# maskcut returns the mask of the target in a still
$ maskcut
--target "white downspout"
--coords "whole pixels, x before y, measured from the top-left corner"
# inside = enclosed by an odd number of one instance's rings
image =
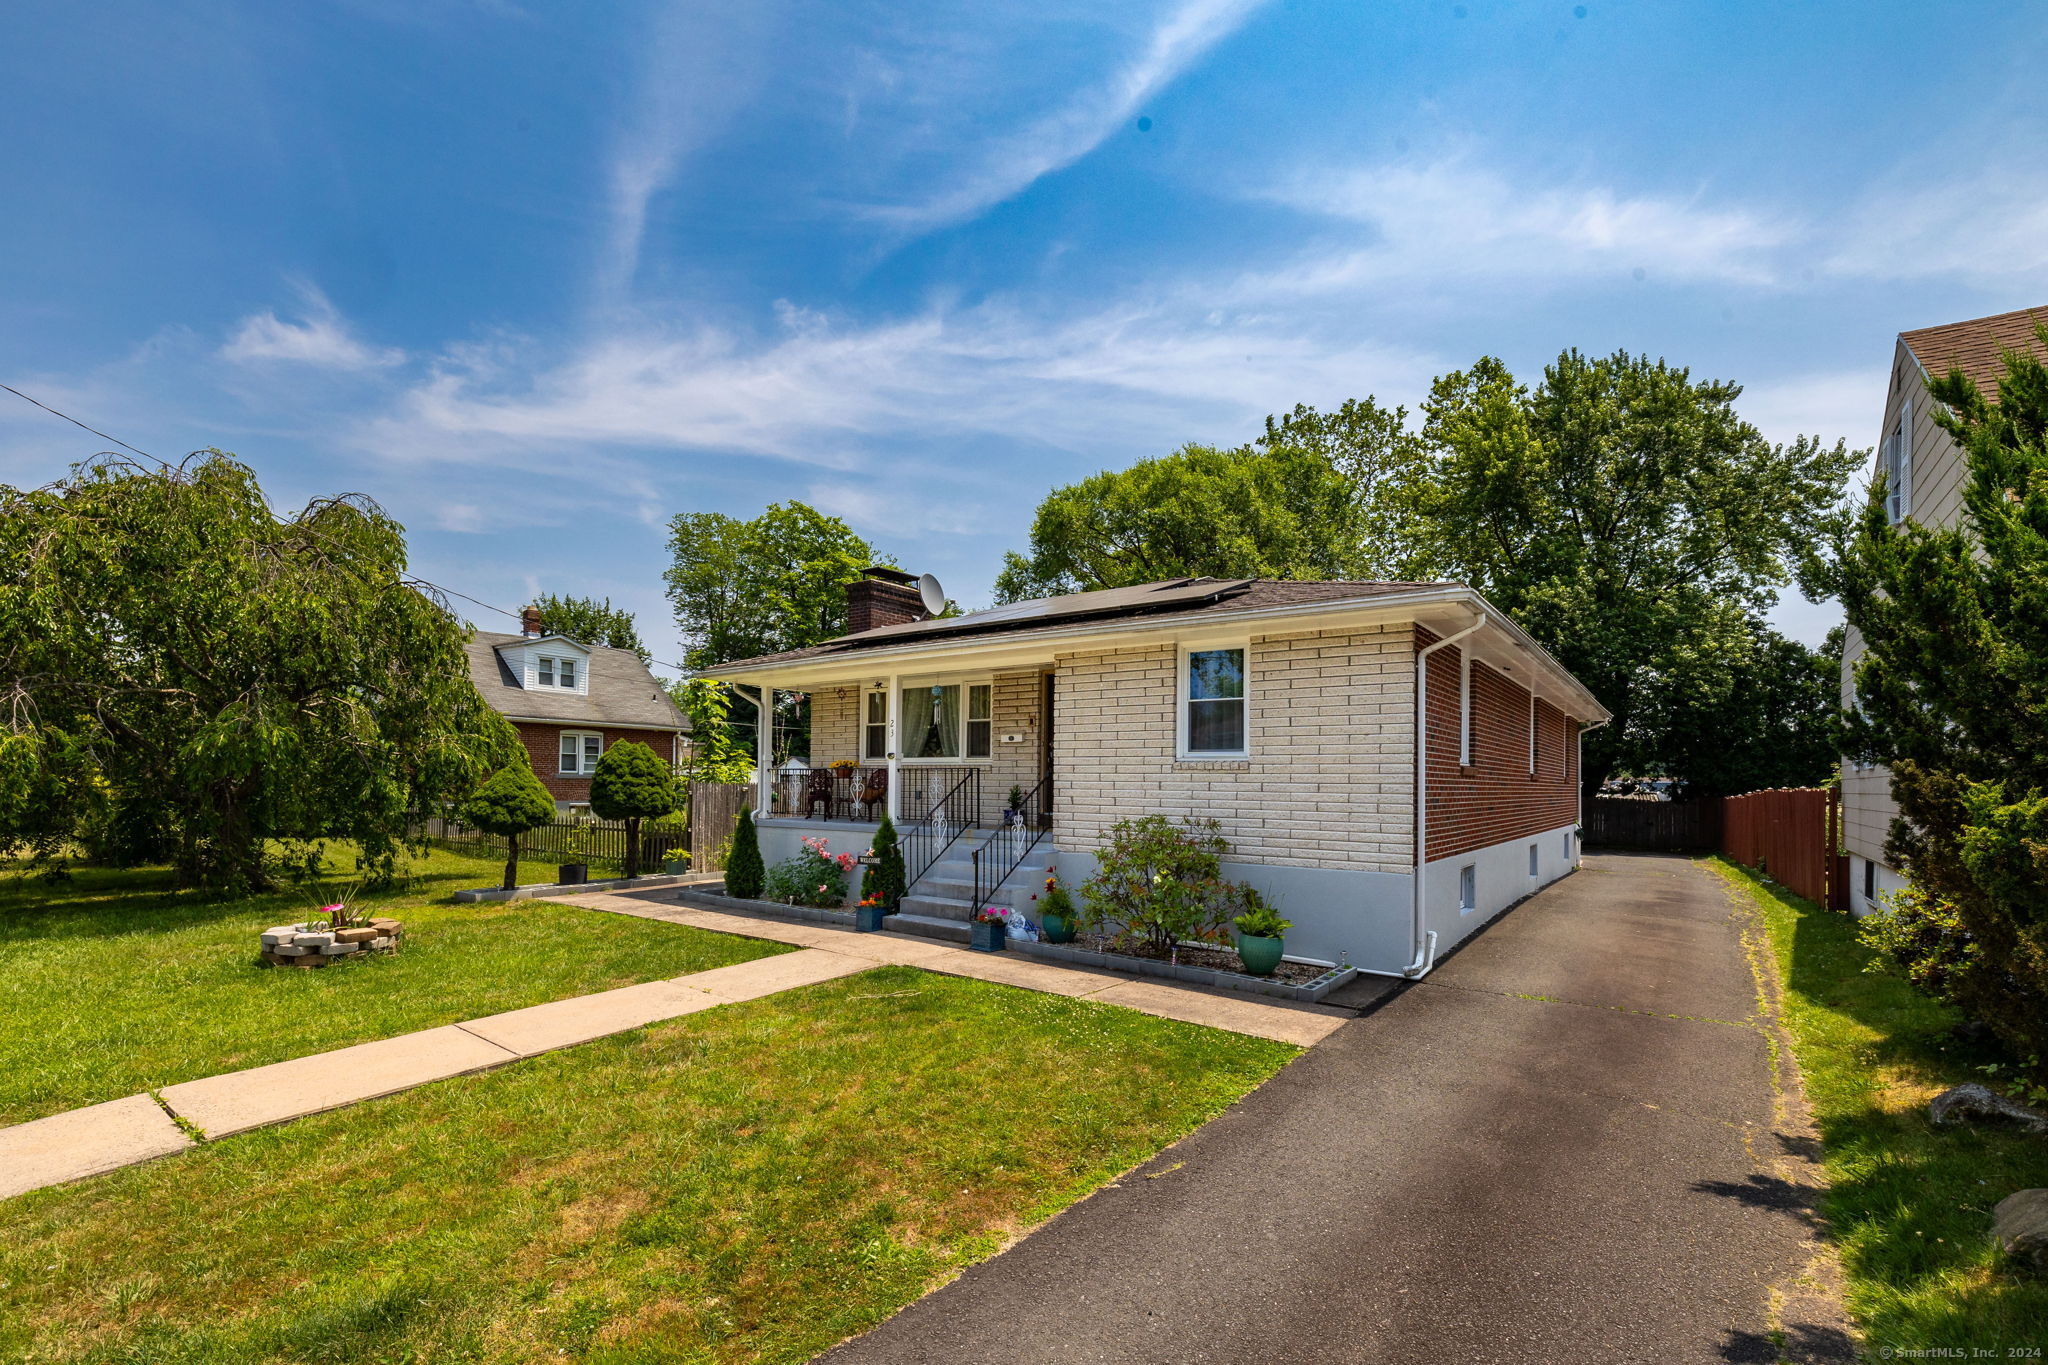
[[[1412,887],[1412,911],[1411,944],[1415,956],[1401,974],[1416,980],[1427,974],[1433,965],[1437,934],[1426,930],[1425,879],[1427,855],[1427,662],[1431,654],[1472,634],[1488,623],[1488,615],[1481,610],[1467,627],[1417,651],[1415,694],[1416,698],[1415,859]]]

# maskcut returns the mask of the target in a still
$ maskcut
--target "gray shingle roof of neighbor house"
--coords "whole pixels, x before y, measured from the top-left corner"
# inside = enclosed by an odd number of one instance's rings
[[[2048,323],[2048,305],[1900,333],[1900,338],[1930,377],[1943,378],[1958,367],[1974,382],[1987,399],[1995,399],[1999,381],[2004,373],[2002,354],[2006,351],[2032,352],[2047,359],[2036,329]]]
[[[512,718],[621,727],[687,731],[690,725],[649,670],[632,651],[600,646],[582,646],[590,651],[585,694],[549,689],[525,689],[501,653],[502,648],[530,643],[529,636],[476,631],[465,646],[471,674],[478,689],[493,708]]]
[[[713,674],[765,664],[858,653],[866,649],[917,641],[944,642],[1082,622],[1137,618],[1204,618],[1321,602],[1346,601],[1460,586],[1448,583],[1329,581],[1193,578],[1081,593],[1011,604],[953,618],[901,623],[831,640],[812,647],[729,662],[705,671]]]

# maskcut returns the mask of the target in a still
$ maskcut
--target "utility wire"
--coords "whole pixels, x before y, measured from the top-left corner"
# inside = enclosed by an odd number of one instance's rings
[[[168,468],[168,463],[154,456],[91,426],[32,397],[8,385],[0,384],[0,388],[100,438]]]

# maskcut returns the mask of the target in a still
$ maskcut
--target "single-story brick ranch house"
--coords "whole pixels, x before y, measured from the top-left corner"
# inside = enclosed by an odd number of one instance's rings
[[[558,812],[567,813],[588,807],[590,778],[605,748],[622,741],[640,741],[674,764],[684,761],[688,722],[637,655],[628,650],[588,645],[558,634],[544,633],[537,610],[526,608],[520,634],[476,632],[466,645],[472,680],[489,704],[511,722],[525,744],[537,775],[555,799]]]
[[[1290,958],[1419,976],[1444,952],[1506,907],[1578,866],[1579,733],[1610,718],[1586,688],[1481,595],[1460,584],[1184,579],[1022,603],[932,620],[907,574],[878,567],[849,588],[850,634],[814,647],[721,665],[705,674],[748,688],[808,692],[812,709],[811,773],[792,780],[762,769],[757,796],[762,853],[770,863],[795,853],[801,836],[825,836],[835,852],[867,849],[883,802],[903,829],[915,883],[902,908],[912,918],[967,918],[976,902],[1024,905],[1050,865],[1074,888],[1093,871],[1093,853],[1114,821],[1146,814],[1217,819],[1232,848],[1225,874],[1258,887],[1296,924],[1286,939]],[[1016,836],[1003,817],[1013,786],[1024,794]]]

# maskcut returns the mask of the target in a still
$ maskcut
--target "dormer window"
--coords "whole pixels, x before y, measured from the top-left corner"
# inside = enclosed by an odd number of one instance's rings
[[[536,685],[545,688],[557,688],[573,691],[577,689],[577,660],[569,657],[542,655],[536,661]]]

